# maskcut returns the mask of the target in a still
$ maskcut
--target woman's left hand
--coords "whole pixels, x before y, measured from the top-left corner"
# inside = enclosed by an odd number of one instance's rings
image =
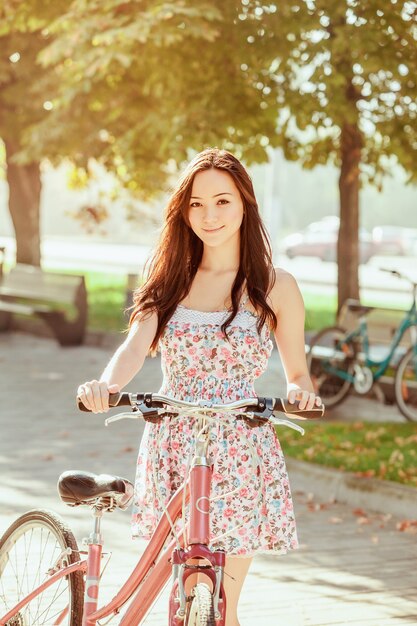
[[[288,400],[290,404],[295,404],[296,400],[299,402],[298,407],[301,410],[307,409],[308,410],[312,409],[315,407],[319,407],[323,404],[321,398],[314,393],[306,390],[297,389],[292,389],[288,394]]]

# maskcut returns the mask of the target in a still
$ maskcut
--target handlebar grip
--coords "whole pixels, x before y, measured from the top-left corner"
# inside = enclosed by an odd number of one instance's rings
[[[312,409],[299,409],[297,404],[290,404],[286,399],[276,398],[274,406],[274,410],[282,411],[295,417],[298,417],[304,419],[318,419],[324,416],[325,409],[324,405],[319,406]]]
[[[121,393],[117,393],[109,394],[109,407],[124,406],[131,406],[130,394],[126,392]],[[88,412],[92,412],[84,406],[80,398],[77,398],[77,403],[79,411]]]

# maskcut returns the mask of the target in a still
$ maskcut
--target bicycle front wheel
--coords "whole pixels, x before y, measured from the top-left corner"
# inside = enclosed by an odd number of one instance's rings
[[[342,402],[350,392],[352,384],[351,379],[353,372],[355,354],[354,347],[351,343],[345,343],[346,331],[339,327],[329,327],[322,330],[312,337],[307,356],[307,362],[310,374],[316,393],[321,397],[326,408],[331,408]]]
[[[0,616],[6,614],[21,600],[50,577],[57,567],[61,567],[77,561],[79,557],[77,543],[72,533],[60,517],[51,512],[43,510],[31,510],[20,517],[11,525],[0,540]],[[49,626],[53,624],[61,624],[67,626],[81,626],[84,586],[82,571],[78,571],[60,579],[46,589],[20,610],[7,622],[6,626]]]
[[[400,361],[397,368],[394,384],[396,401],[400,411],[409,421],[417,421],[417,348],[413,346],[406,353]]]
[[[193,589],[191,593],[192,599],[188,614],[186,615],[185,626],[215,626],[215,620],[213,600],[212,594],[208,585],[204,583],[198,583]]]

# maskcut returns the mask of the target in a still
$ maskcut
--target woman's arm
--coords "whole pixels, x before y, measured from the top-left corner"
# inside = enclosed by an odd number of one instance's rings
[[[312,408],[321,404],[321,399],[315,395],[313,385],[308,370],[305,353],[305,342],[304,331],[305,315],[303,299],[294,277],[286,271],[276,268],[275,272],[276,282],[269,295],[278,321],[275,333],[275,338],[286,375],[288,400],[292,403],[299,399],[299,409]]]
[[[133,324],[126,339],[116,351],[103,372],[99,381],[95,380],[89,381],[79,386],[77,394],[85,406],[96,413],[106,412],[109,408],[108,402],[110,393],[115,393],[128,384],[133,377],[141,370],[148,352],[156,333],[158,320],[156,312],[151,312],[136,320]]]

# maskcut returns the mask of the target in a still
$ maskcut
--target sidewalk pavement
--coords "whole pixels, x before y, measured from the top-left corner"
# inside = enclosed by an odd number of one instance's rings
[[[297,478],[293,491],[301,548],[283,557],[259,556],[254,559],[242,596],[240,618],[242,626],[271,626],[277,622],[289,626],[359,625],[364,626],[410,626],[417,622],[417,604],[415,589],[417,584],[415,526],[390,514],[378,513],[366,507],[357,508],[328,500],[327,494],[312,493],[310,484],[305,490]],[[0,533],[19,514],[33,507],[52,508],[63,516],[73,529],[78,541],[89,533],[91,524],[88,510],[70,509],[59,501],[55,486],[58,475],[67,468],[119,474],[133,480],[138,443],[142,432],[142,424],[130,419],[104,429],[104,416],[78,413],[74,403],[75,390],[80,382],[99,376],[115,347],[82,346],[62,349],[52,340],[18,333],[0,334],[0,360],[2,391],[0,458],[2,480],[0,490]],[[105,518],[103,526],[106,548],[114,554],[103,576],[102,601],[110,598],[131,569],[145,545],[144,541],[131,542],[129,535],[129,512],[117,512]],[[149,391],[158,390],[161,380],[159,358],[149,359],[127,389]],[[275,351],[269,368],[256,386],[258,394],[277,395],[284,393],[284,381]],[[145,623],[160,626],[166,623],[167,590],[165,590]],[[363,401],[353,398],[347,401],[337,419],[354,419],[363,418]],[[371,404],[369,418],[384,420],[401,419],[391,407],[376,406],[375,414]],[[117,624],[120,617],[112,619],[111,624]]]

